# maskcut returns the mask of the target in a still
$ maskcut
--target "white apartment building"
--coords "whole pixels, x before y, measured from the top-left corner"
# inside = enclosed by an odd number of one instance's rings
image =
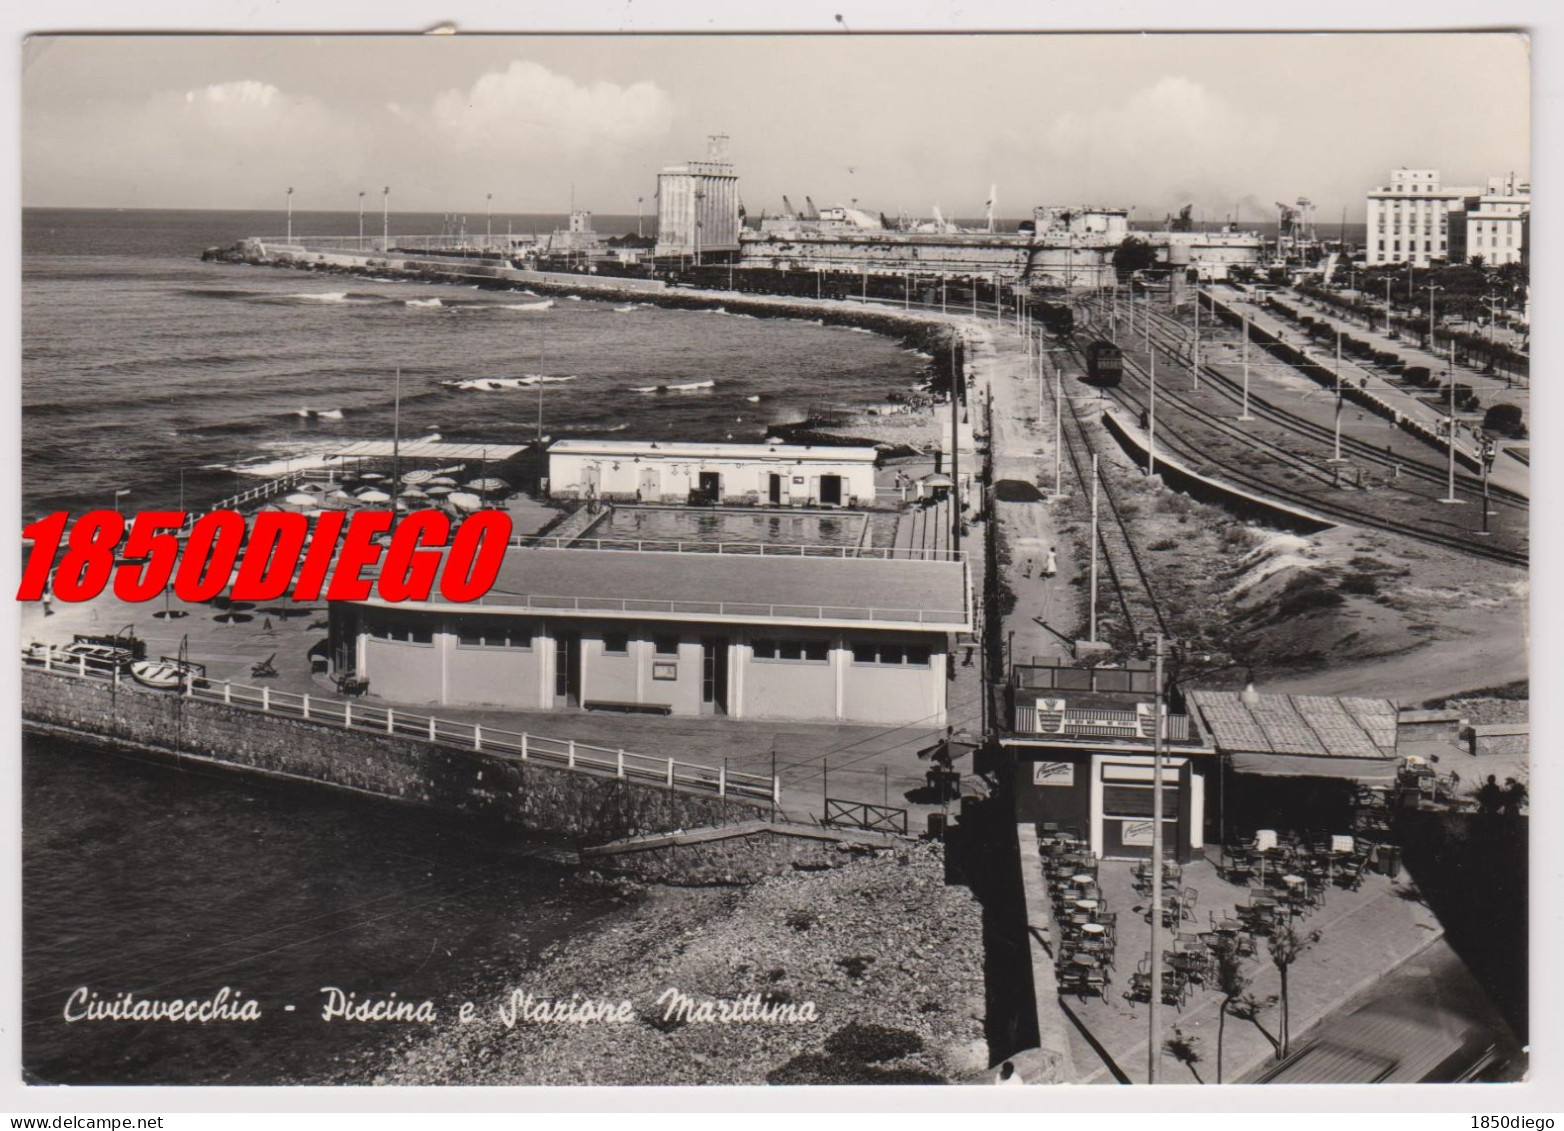
[[[1479,191],[1473,187],[1442,187],[1438,169],[1402,169],[1392,171],[1390,184],[1378,186],[1367,195],[1366,264],[1408,263],[1425,268],[1433,260],[1445,261],[1451,256],[1451,214],[1461,208],[1464,200]]]
[[[1457,214],[1464,223],[1463,241],[1452,245],[1452,259],[1467,258],[1480,254],[1487,265],[1493,266],[1524,261],[1530,208],[1530,185],[1511,174],[1489,178],[1486,191],[1479,196],[1466,199],[1463,212]]]

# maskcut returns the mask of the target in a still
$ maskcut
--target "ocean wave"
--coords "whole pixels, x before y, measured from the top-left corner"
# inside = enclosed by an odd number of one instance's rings
[[[629,305],[613,307],[613,313],[620,313],[620,314],[633,312],[636,308],[636,304],[631,304]]]
[[[714,380],[636,387],[632,387],[630,391],[642,394],[654,394],[674,392],[686,392],[710,389],[716,385]]]
[[[527,303],[503,304],[503,309],[518,310],[545,310],[552,309],[554,305],[554,300],[544,300],[539,302]]]
[[[630,428],[629,423],[622,423],[611,425],[590,424],[584,423],[576,424],[568,423],[553,426],[556,431],[574,433],[618,433],[626,431]]]
[[[316,409],[305,407],[297,410],[296,415],[301,418],[308,419],[328,420],[339,421],[343,419],[343,410],[339,408],[327,409]]]
[[[563,383],[575,380],[574,376],[528,375],[520,378],[479,378],[459,380],[449,380],[440,382],[442,387],[463,391],[493,392],[533,387],[543,384]]]
[[[570,294],[565,296],[567,300],[574,301],[581,301],[581,295]]]
[[[409,307],[426,308],[439,308],[444,305],[439,297],[425,299],[413,299],[405,300],[405,305]]]

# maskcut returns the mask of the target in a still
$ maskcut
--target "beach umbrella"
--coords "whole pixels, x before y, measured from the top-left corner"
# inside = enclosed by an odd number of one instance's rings
[[[440,486],[453,488],[459,485],[457,480],[449,476],[434,476],[426,482],[426,486]]]
[[[358,501],[365,503],[381,503],[390,501],[391,496],[382,491],[372,489],[362,492],[358,497]]]
[[[312,495],[301,492],[296,492],[286,496],[283,501],[294,506],[308,507],[315,506],[317,502],[316,498]]]
[[[376,482],[384,480],[388,476],[375,472],[365,472],[357,477],[365,481]]]
[[[432,471],[419,469],[410,471],[402,475],[401,480],[403,484],[409,486],[422,484],[430,480],[434,476]]]
[[[403,499],[426,499],[430,496],[425,492],[414,487],[409,487],[399,493],[399,497]]]
[[[483,501],[480,496],[464,492],[454,492],[447,497],[448,502],[461,510],[472,511],[482,509]]]
[[[485,493],[492,493],[506,490],[509,486],[504,480],[493,477],[486,477],[473,480],[466,485],[469,490]]]
[[[355,501],[354,496],[347,492],[339,489],[327,496],[327,500],[335,503],[350,502]]]
[[[449,495],[453,492],[454,487],[445,485],[431,485],[425,490],[425,494],[430,497],[437,497]]]

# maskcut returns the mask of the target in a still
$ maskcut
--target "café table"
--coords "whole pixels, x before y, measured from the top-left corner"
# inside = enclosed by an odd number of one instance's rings
[[[1106,931],[1104,924],[1093,922],[1089,922],[1081,925],[1081,931],[1086,935],[1095,937],[1104,935]]]
[[[1095,911],[1099,905],[1099,900],[1088,898],[1082,898],[1074,901],[1074,907],[1079,910],[1089,912]]]
[[[1096,968],[1099,964],[1098,959],[1089,954],[1078,952],[1071,956],[1071,962],[1077,966],[1088,968]]]

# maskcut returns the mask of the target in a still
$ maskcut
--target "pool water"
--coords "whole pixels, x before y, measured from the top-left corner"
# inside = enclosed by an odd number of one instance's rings
[[[622,539],[801,546],[832,546],[855,547],[860,543],[866,518],[860,514],[811,511],[804,512],[725,509],[693,509],[631,506],[614,508],[609,515],[586,531],[586,539]]]

